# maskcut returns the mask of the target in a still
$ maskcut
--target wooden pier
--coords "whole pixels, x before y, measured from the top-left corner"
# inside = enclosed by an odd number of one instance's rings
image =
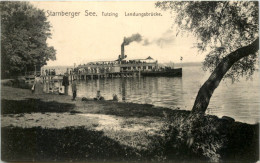
[[[50,73],[48,69],[48,73],[44,73],[40,74],[40,75],[43,80],[43,82],[49,82],[47,83],[54,82],[59,82],[63,80],[63,76],[66,74],[68,77],[70,82],[71,81],[75,79],[78,80],[90,80],[97,79],[116,78],[129,78],[145,76],[153,76],[155,77],[160,76],[171,77],[175,76],[178,77],[182,76],[182,70],[183,69],[180,68],[176,69],[172,69],[169,71],[144,71],[140,70],[122,71],[118,72],[104,71],[79,71],[79,69],[67,69],[67,71],[61,74]],[[28,82],[33,81],[35,76],[31,74],[27,74],[25,77]]]
[[[140,77],[141,75],[142,74],[138,71],[134,71],[132,72],[117,72],[101,73],[82,73],[70,74],[68,75],[70,80],[76,79],[81,80],[97,79],[110,78],[117,78],[134,77]]]

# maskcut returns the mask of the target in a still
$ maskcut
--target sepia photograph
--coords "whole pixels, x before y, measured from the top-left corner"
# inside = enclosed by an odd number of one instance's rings
[[[260,82],[259,73],[259,1],[32,1],[28,1],[0,1],[1,71],[1,160],[5,162],[174,162],[226,162],[259,163]]]

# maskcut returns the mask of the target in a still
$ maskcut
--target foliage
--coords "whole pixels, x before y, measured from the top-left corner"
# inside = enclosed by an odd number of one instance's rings
[[[1,53],[2,77],[7,76],[13,75],[17,75],[25,71],[33,71],[36,64],[37,69],[46,64],[46,61],[50,60],[54,60],[57,58],[55,56],[56,52],[54,48],[50,46],[48,46],[46,42],[48,38],[52,38],[51,37],[50,29],[51,27],[47,19],[43,10],[40,10],[31,5],[29,2],[0,2],[1,20]]]
[[[189,31],[197,37],[198,41],[197,48],[203,52],[209,52],[206,57],[204,63],[204,69],[212,72],[220,61],[228,54],[237,49],[245,46],[253,42],[258,36],[259,23],[258,22],[259,18],[258,11],[258,1],[208,1],[170,2],[163,1],[165,2],[157,2],[156,6],[166,10],[171,10],[175,18],[175,24],[179,27],[177,32]],[[257,53],[245,57],[233,65],[225,77],[231,77],[237,80],[239,76],[245,75],[248,77],[253,74],[257,61]]]
[[[223,149],[224,144],[227,140],[226,135],[222,133],[224,132],[223,127],[219,121],[217,117],[211,116],[202,116],[198,114],[194,114],[196,115],[188,116],[188,115],[176,117],[178,118],[170,119],[167,123],[168,129],[164,131],[166,136],[166,141],[165,145],[168,151],[177,158],[181,158],[185,160],[189,159],[194,161],[195,160],[217,162],[221,159],[220,150]]]
[[[167,115],[164,130],[161,131],[165,136],[163,142],[160,146],[164,146],[163,152],[167,159],[165,160],[175,160],[178,162],[218,162],[222,161],[237,162],[256,162],[259,158],[259,149],[258,145],[259,139],[259,124],[252,125],[244,123],[235,122],[227,117],[218,118],[217,116],[198,114],[181,114],[177,113]]]
[[[30,89],[32,88],[32,84],[28,83],[25,82],[25,80],[19,79],[5,79],[7,80],[2,80],[1,82],[2,86],[8,86],[17,88],[26,89]]]

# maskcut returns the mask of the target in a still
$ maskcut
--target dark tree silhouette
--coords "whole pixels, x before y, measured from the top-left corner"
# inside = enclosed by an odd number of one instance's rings
[[[34,70],[35,64],[38,69],[42,66],[46,64],[49,59],[53,60],[57,59],[55,57],[56,52],[54,48],[47,45],[46,40],[51,37],[50,29],[51,27],[47,19],[43,10],[40,10],[31,5],[29,2],[0,2],[1,24],[1,70],[2,78],[5,77],[18,75],[26,70],[30,71]]]
[[[198,38],[198,49],[204,52],[207,51],[211,51],[207,54],[203,64],[205,70],[210,70],[212,73],[206,82],[201,87],[197,95],[192,111],[193,112],[205,113],[213,93],[223,78],[230,77],[235,80],[242,76],[250,77],[254,72],[258,57],[259,43],[258,33],[259,29],[258,16],[259,18],[258,12],[259,10],[257,1],[238,1],[234,2],[228,1],[211,1],[207,2],[203,1],[187,2],[157,2],[156,5],[164,10],[170,10],[175,17],[174,22],[177,26],[178,32],[188,31]]]

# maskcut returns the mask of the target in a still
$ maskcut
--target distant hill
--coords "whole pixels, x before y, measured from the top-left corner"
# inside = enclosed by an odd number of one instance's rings
[[[202,66],[202,62],[188,62],[178,63],[170,62],[167,62],[163,63],[159,63],[159,66],[163,66],[178,67],[187,67],[198,66]]]

